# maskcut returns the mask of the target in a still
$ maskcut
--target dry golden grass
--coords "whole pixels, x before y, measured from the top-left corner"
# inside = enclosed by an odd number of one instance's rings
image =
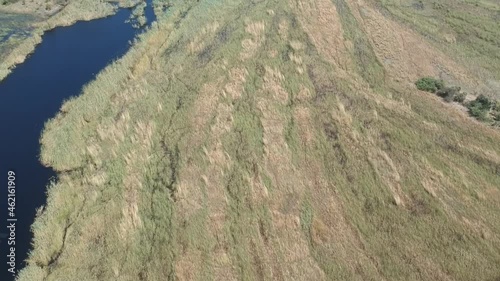
[[[346,70],[350,63],[348,54],[346,48],[347,43],[344,38],[343,33],[344,32],[335,5],[329,0],[314,1],[296,0],[290,0],[292,6],[297,14],[302,26],[309,36],[311,41],[322,55],[340,69]]]
[[[242,60],[246,60],[256,55],[259,48],[262,44],[265,39],[264,30],[265,32],[265,27],[264,23],[260,22],[247,22],[245,30],[252,38],[247,38],[243,40],[241,44],[243,48],[242,52],[241,52],[240,56]]]

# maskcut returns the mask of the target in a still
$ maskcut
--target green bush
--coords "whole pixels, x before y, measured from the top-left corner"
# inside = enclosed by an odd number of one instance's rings
[[[493,101],[489,100],[491,99],[482,94],[481,94],[472,102],[478,104],[483,108],[488,110],[491,109],[494,104]]]
[[[469,111],[469,114],[477,119],[482,121],[486,121],[487,119],[487,115],[488,111],[476,106],[470,106],[468,107]]]
[[[475,100],[470,102],[468,105],[469,114],[479,120],[484,121],[488,120],[488,114],[493,104],[491,100],[487,97],[481,94]]]
[[[416,87],[420,90],[434,93],[444,88],[444,84],[443,80],[437,79],[430,77],[424,77],[415,82]]]

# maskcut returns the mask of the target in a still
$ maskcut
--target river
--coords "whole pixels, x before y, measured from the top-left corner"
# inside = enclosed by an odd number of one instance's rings
[[[134,37],[144,29],[134,28],[131,23],[125,23],[131,14],[131,9],[120,9],[115,15],[87,22],[78,22],[68,27],[60,27],[45,33],[42,42],[23,64],[18,65],[10,75],[0,82],[0,176],[1,180],[0,193],[0,280],[5,281],[14,280],[14,276],[6,270],[10,248],[6,236],[10,234],[9,230],[7,196],[8,188],[8,171],[15,172],[15,220],[15,249],[16,271],[23,268],[31,246],[32,235],[30,228],[36,214],[36,210],[46,202],[46,187],[50,180],[56,176],[52,170],[41,165],[39,161],[40,147],[39,140],[45,122],[56,115],[63,101],[80,93],[83,86],[94,79],[96,75],[111,62],[121,57],[127,52]],[[146,17],[149,25],[156,20],[150,0],[147,0]]]

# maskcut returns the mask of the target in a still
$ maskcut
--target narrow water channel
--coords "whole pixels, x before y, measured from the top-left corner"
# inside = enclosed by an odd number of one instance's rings
[[[46,203],[46,186],[55,174],[51,169],[42,166],[38,159],[40,152],[39,140],[45,122],[56,115],[63,101],[80,93],[83,86],[92,80],[106,65],[125,54],[130,47],[129,42],[142,30],[133,27],[131,23],[125,23],[131,14],[131,9],[122,9],[112,16],[87,22],[79,22],[69,27],[60,27],[46,33],[41,44],[37,46],[35,52],[22,64],[17,66],[13,72],[0,83],[0,208],[0,269],[0,281],[14,280],[14,276],[7,271],[8,254],[10,247],[5,236],[9,233],[7,218],[7,199],[8,171],[15,172],[16,181],[15,236],[16,271],[22,269],[31,246],[32,235],[30,227],[34,220],[36,209]],[[156,20],[150,0],[145,13],[149,24]]]

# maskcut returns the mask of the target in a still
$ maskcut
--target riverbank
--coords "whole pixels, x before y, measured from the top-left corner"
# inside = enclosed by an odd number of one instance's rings
[[[45,34],[42,41],[36,48],[34,52],[5,79],[0,84],[0,126],[0,131],[9,133],[9,137],[2,140],[0,148],[1,161],[0,171],[14,170],[19,177],[18,185],[25,188],[20,188],[17,193],[16,217],[20,222],[16,227],[16,270],[22,269],[25,265],[25,260],[31,248],[32,235],[31,226],[38,208],[46,203],[46,187],[55,175],[53,170],[42,165],[39,160],[40,150],[39,140],[45,122],[56,115],[63,101],[79,95],[86,84],[95,79],[95,75],[114,61],[120,58],[129,50],[137,35],[143,33],[147,27],[135,29],[132,22],[127,22],[132,14],[132,9],[120,9],[117,13],[109,17],[88,21],[80,21],[68,27],[59,27]],[[156,19],[150,5],[145,11],[149,26]],[[4,271],[0,273],[0,280],[13,280],[11,275]],[[0,243],[0,252],[6,252],[6,244],[3,239]],[[2,201],[0,205],[1,209],[6,209],[6,201]],[[6,189],[0,191],[0,197],[5,197]],[[0,260],[4,264],[5,255],[1,255]]]
[[[17,65],[25,61],[26,57],[30,55],[41,41],[44,33],[60,26],[69,26],[78,21],[88,21],[109,16],[115,13],[118,8],[129,8],[134,6],[143,1],[140,0],[100,1],[99,1],[83,0],[71,1],[64,5],[58,4],[50,4],[51,9],[47,10],[42,7],[47,4],[46,1],[41,2],[39,1],[29,2],[29,5],[22,5],[20,1],[10,5],[0,6],[0,12],[11,13],[27,14],[37,18],[31,25],[32,29],[29,36],[20,42],[16,42],[14,46],[4,58],[0,64],[0,81],[10,74],[13,68]]]
[[[81,209],[82,199],[91,205],[93,199],[88,202],[86,198],[96,191],[92,186],[98,182],[89,182],[88,190],[76,179],[71,179],[70,175],[74,175],[69,166],[58,166],[46,152],[52,151],[51,142],[50,138],[42,140],[42,153],[41,160],[45,165],[53,167],[59,175],[57,181],[48,186],[48,198],[47,205],[33,225],[34,239],[34,246],[29,258],[29,265],[19,274],[19,280],[48,280],[62,278],[66,280],[95,280],[87,276],[80,276],[75,279],[71,277],[74,273],[66,273],[62,275],[54,270],[56,265],[65,263],[67,250],[66,246],[73,247],[72,243],[67,241],[72,240],[73,230],[70,226],[77,218],[79,224],[89,217],[88,210],[92,213],[93,209]],[[93,133],[95,122],[94,117],[100,116],[107,103],[103,104],[98,100],[104,99],[111,99],[113,95],[119,95],[123,92],[131,93],[130,85],[138,85],[152,65],[150,63],[155,51],[161,50],[163,36],[170,30],[154,25],[147,33],[140,36],[125,56],[108,66],[96,76],[97,81],[105,79],[108,83],[98,84],[91,83],[85,87],[83,96],[75,97],[65,103],[58,114],[51,123],[55,125],[63,118],[67,117],[74,120],[66,124],[71,126],[76,125],[72,130],[81,128],[77,124],[82,121],[89,124],[89,128],[84,128],[85,132]],[[74,107],[74,101],[83,99],[96,111],[89,111],[87,106],[81,107]],[[79,183],[75,188],[66,190],[73,194],[68,196],[56,193],[74,183]],[[92,219],[92,223],[96,222],[96,230],[109,223],[111,229],[114,224],[107,220],[97,222]],[[86,264],[92,260],[78,261],[72,259],[71,263],[75,266]],[[115,192],[115,188],[111,188],[102,192],[110,194]],[[72,206],[66,205],[65,200],[70,200],[75,204]],[[67,147],[62,147],[59,151],[63,153],[67,152]],[[78,191],[85,191],[79,196],[73,197]],[[87,168],[85,163],[74,163],[75,167],[82,164]],[[56,153],[55,157],[59,157],[63,154]],[[67,135],[72,140],[74,135]],[[105,278],[101,280],[109,280]]]

